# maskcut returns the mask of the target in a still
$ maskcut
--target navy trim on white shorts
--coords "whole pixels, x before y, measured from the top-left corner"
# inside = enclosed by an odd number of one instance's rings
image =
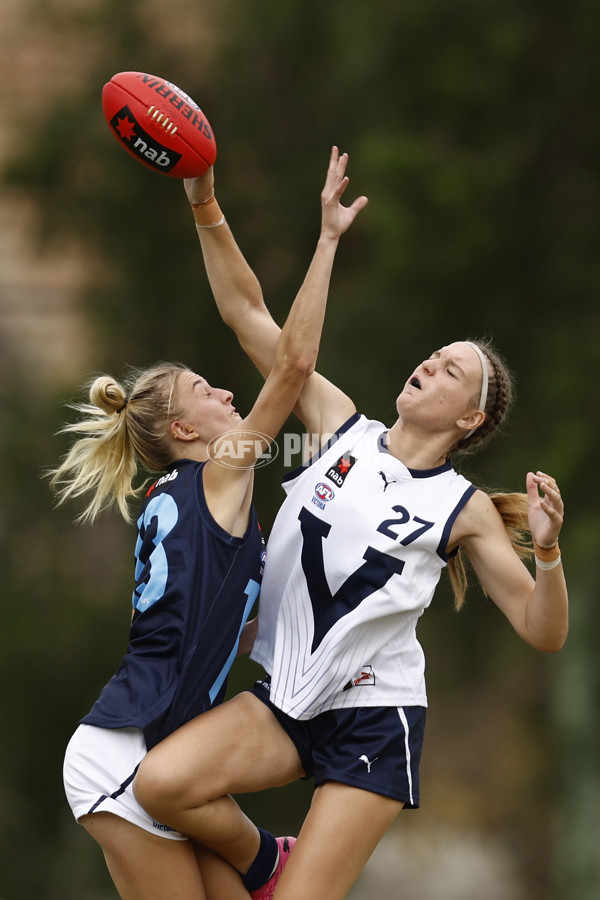
[[[110,795],[106,794],[101,795],[88,811],[88,814],[92,814],[103,801],[109,798],[115,800],[125,792],[125,791],[133,781],[139,768],[139,762],[134,770],[124,782]]]

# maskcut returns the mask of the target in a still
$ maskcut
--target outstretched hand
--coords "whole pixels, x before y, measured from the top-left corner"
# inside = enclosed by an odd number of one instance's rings
[[[564,514],[564,506],[560,492],[555,479],[545,473],[539,471],[535,473],[529,472],[526,479],[527,489],[529,524],[532,536],[536,543],[542,547],[551,547],[557,540],[562,526]]]
[[[332,150],[324,188],[321,194],[322,220],[321,236],[337,239],[348,229],[358,214],[368,204],[368,198],[364,196],[358,197],[350,206],[346,207],[339,202],[349,182],[349,177],[345,174],[348,161],[348,153],[340,154],[338,147],[334,146]]]
[[[211,197],[214,192],[214,171],[212,166],[202,175],[194,178],[184,179],[184,187],[190,204],[195,203],[200,203]]]

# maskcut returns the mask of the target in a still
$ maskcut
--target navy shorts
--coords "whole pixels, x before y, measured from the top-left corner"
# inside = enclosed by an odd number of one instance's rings
[[[363,707],[336,709],[322,713],[309,720],[295,720],[271,704],[269,679],[256,682],[251,692],[270,709],[297,749],[306,777],[314,777],[317,786],[328,781],[336,781],[386,796],[404,803],[406,808],[418,808],[420,799],[419,780],[419,765],[424,735],[426,709],[420,706],[396,707]]]

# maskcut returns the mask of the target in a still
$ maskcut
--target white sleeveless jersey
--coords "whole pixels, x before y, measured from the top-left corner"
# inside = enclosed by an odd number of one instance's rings
[[[312,461],[284,477],[286,498],[278,514],[269,540],[260,600],[258,636],[251,656],[272,676],[271,701],[295,719],[307,719],[332,708],[367,706],[427,706],[423,652],[416,638],[416,623],[431,600],[447,558],[446,546],[454,520],[476,488],[447,464],[431,470],[409,470],[385,448],[386,426],[355,414]]]

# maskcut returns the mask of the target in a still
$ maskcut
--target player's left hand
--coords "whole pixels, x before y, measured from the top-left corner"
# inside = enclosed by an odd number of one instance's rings
[[[527,488],[529,524],[532,536],[536,543],[542,547],[551,547],[557,540],[564,520],[564,506],[559,488],[555,479],[551,476],[540,471],[527,473]]]
[[[339,202],[349,182],[349,177],[345,174],[348,161],[348,153],[340,154],[338,148],[334,146],[331,152],[325,185],[321,193],[321,207],[322,211],[321,236],[337,239],[348,229],[358,214],[368,204],[368,199],[365,195],[358,197],[350,206],[346,207]]]

